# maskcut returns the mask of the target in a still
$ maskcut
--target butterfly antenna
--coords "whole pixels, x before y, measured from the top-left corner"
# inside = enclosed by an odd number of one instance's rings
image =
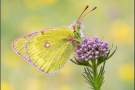
[[[88,9],[89,6],[87,5],[79,17],[77,21],[78,22],[82,16],[84,12]],[[84,17],[84,16],[83,15],[83,17]]]
[[[90,36],[87,32],[83,30],[84,34],[85,32],[90,38]]]
[[[96,9],[98,7],[94,7],[94,8],[84,15],[80,18],[78,19],[80,20],[88,14]]]

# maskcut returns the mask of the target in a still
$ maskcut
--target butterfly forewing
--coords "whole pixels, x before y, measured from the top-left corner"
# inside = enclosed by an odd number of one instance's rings
[[[68,38],[72,38],[74,37],[74,33],[73,30],[67,27],[57,27],[55,28],[51,28],[47,30],[43,30],[35,34],[26,37],[28,38],[24,39],[26,38],[21,38],[15,41],[14,46],[19,47],[19,43],[20,45],[21,43],[22,47],[18,48],[15,49],[20,53],[36,67],[40,70],[46,73],[51,73],[55,72],[64,66],[65,64],[71,56],[73,54],[74,50],[74,46],[69,40],[68,42]],[[24,53],[26,54],[23,54]]]
[[[13,50],[22,58],[25,60],[30,62],[30,59],[29,61],[28,56],[26,52],[26,45],[28,40],[38,33],[39,33],[44,30],[44,31],[49,29],[50,28],[46,28],[41,30],[40,31],[29,34],[24,35],[20,37],[13,41],[12,46]]]
[[[32,36],[36,34],[37,33],[33,33],[31,34],[25,35],[16,39],[12,44],[12,47],[15,52],[21,57],[26,60],[29,61],[28,58],[28,54],[27,56],[25,47],[28,39]]]

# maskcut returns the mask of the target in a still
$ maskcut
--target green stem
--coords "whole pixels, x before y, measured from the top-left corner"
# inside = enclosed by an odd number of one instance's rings
[[[100,90],[100,87],[99,89],[97,80],[98,72],[98,68],[96,62],[96,60],[93,60],[92,65],[93,74],[94,82],[94,89],[96,90]]]

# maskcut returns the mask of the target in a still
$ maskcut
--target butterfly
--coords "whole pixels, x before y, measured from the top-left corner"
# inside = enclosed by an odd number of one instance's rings
[[[18,38],[13,41],[12,46],[13,50],[22,58],[31,64],[39,70],[46,74],[51,74],[55,73],[63,67],[67,62],[74,52],[76,47],[83,41],[84,36],[82,31],[83,27],[83,23],[81,22],[80,21],[81,17],[84,12],[88,7],[87,5],[86,7],[76,22],[72,24],[68,27],[65,26],[57,27],[46,28],[36,32],[29,34],[24,35]],[[92,12],[95,8],[91,10]],[[84,17],[86,15],[85,13]]]

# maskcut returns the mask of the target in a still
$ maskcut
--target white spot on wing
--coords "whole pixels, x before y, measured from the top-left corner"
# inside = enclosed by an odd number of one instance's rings
[[[47,48],[51,45],[48,43],[46,43],[45,46]]]

